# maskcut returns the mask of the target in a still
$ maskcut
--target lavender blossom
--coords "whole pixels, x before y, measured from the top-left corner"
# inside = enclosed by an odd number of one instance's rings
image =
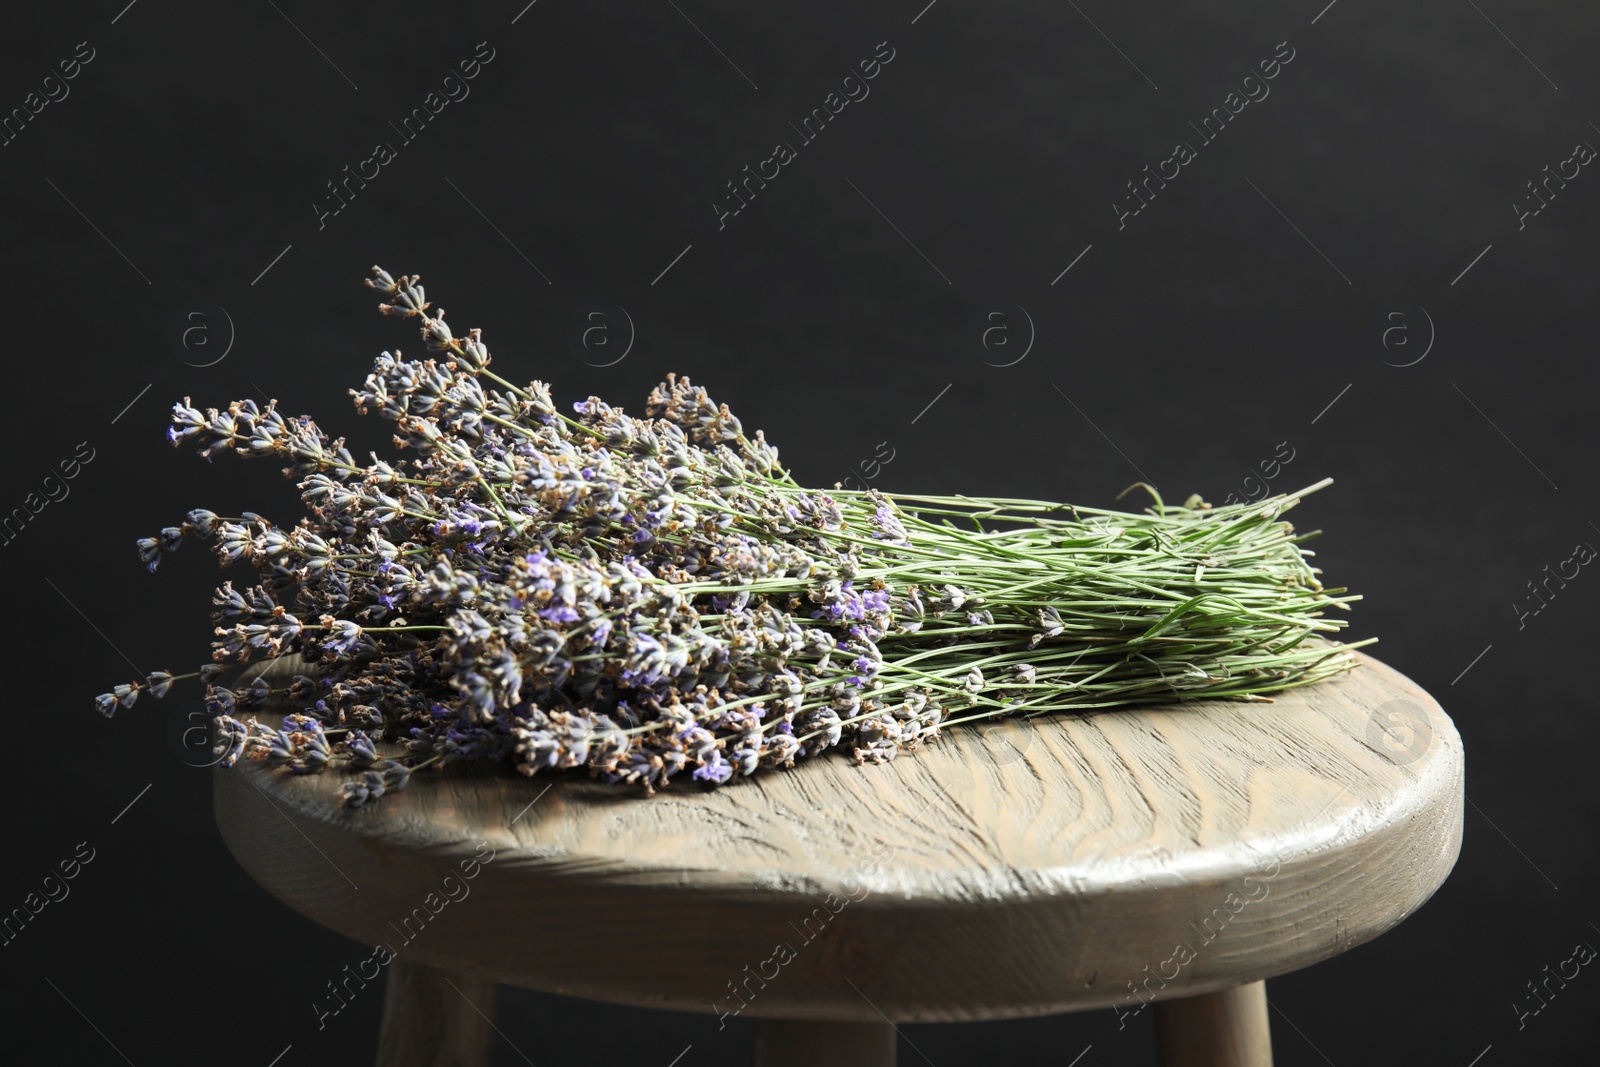
[[[356,411],[389,421],[401,458],[360,463],[311,419],[245,399],[215,409],[175,403],[167,439],[209,460],[228,455],[275,460],[299,487],[306,517],[286,527],[251,512],[226,517],[202,508],[136,544],[140,561],[152,571],[190,539],[205,541],[223,566],[246,564],[254,578],[226,580],[212,595],[213,662],[188,675],[159,671],[94,698],[104,716],[200,676],[223,768],[247,758],[305,774],[336,768],[355,774],[338,793],[353,808],[403,789],[417,769],[460,761],[494,761],[530,775],[576,770],[654,793],[680,779],[707,788],[842,748],[863,763],[883,763],[932,739],[951,718],[1266,690],[1344,670],[1350,661],[1305,636],[1337,627],[1315,618],[1340,590],[1325,591],[1264,503],[1229,509],[1156,507],[1142,516],[1058,518],[1059,505],[803,489],[779,464],[777,450],[689,378],[668,375],[635,416],[594,396],[558,409],[545,382],[517,386],[496,375],[481,331],[451,328],[415,277],[374,270],[366,284],[381,295],[380,311],[420,327],[425,358],[384,351],[351,395]],[[1181,546],[1228,521],[1269,547],[1250,549],[1223,641],[1215,611],[1188,610],[1216,588]],[[304,664],[290,683],[215,683],[222,671],[293,655]],[[277,727],[238,715],[270,707],[289,711]],[[1193,646],[1139,643],[1153,626],[1169,641],[1193,632]],[[1138,560],[1138,585],[1114,560]],[[1243,606],[1272,600],[1271,613]]]

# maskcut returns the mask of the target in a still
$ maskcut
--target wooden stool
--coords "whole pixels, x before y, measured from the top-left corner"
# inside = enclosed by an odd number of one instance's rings
[[[359,810],[336,809],[337,774],[290,777],[257,763],[215,773],[216,816],[227,844],[255,881],[306,917],[377,948],[362,977],[389,972],[379,1065],[487,1064],[496,982],[634,1005],[756,1018],[758,1065],[892,1065],[896,1023],[981,1020],[1113,1007],[1125,1021],[1151,1002],[1163,1066],[1271,1064],[1264,979],[1321,961],[1389,930],[1430,897],[1453,866],[1462,835],[1463,751],[1454,726],[1431,696],[1369,656],[1357,672],[1265,702],[1211,702],[948,729],[936,743],[887,765],[862,767],[832,756],[707,792],[685,781],[650,799],[581,778],[551,783],[461,766]]]

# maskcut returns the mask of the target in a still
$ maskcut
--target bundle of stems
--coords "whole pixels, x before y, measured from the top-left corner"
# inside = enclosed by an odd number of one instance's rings
[[[404,787],[414,769],[471,759],[509,763],[525,774],[574,767],[653,791],[683,773],[713,785],[847,744],[859,761],[881,762],[924,743],[950,723],[1202,698],[1254,699],[1351,669],[1356,646],[1331,640],[1354,596],[1323,586],[1285,512],[1329,481],[1255,503],[1211,508],[1197,497],[1172,507],[1146,485],[1152,504],[1139,514],[1027,500],[808,490],[795,482],[770,444],[687,379],[671,376],[651,393],[642,419],[591,397],[560,413],[541,381],[518,387],[494,373],[479,330],[457,338],[415,278],[373,270],[385,314],[417,319],[433,358],[412,362],[385,351],[354,396],[358,410],[394,420],[396,445],[416,458],[360,465],[312,422],[245,399],[222,410],[175,404],[169,438],[210,457],[228,452],[281,459],[298,482],[309,515],[287,529],[251,512],[227,518],[201,508],[138,546],[150,570],[191,536],[209,541],[224,566],[246,560],[259,580],[240,591],[228,581],[213,596],[214,662],[200,669],[223,763],[260,758],[301,774],[341,765],[360,773],[340,793],[356,805]],[[312,666],[282,690],[300,708],[275,727],[242,715],[275,694],[263,681],[233,689],[218,683],[225,666],[296,653]],[[96,698],[107,715],[188,676],[159,671]]]
[[[1346,620],[1321,618],[1326,607],[1345,609],[1360,596],[1322,587],[1303,544],[1321,531],[1298,532],[1280,516],[1304,498],[1332,483],[1327,478],[1296,492],[1231,507],[1166,506],[1152,488],[1153,506],[1141,514],[1011,499],[893,495],[910,538],[861,576],[897,584],[952,585],[985,610],[981,620],[944,614],[911,635],[892,635],[879,642],[886,660],[878,675],[885,689],[927,687],[955,696],[975,670],[1005,678],[1000,695],[971,694],[963,720],[1203,698],[1260,698],[1260,694],[1315,682],[1353,667],[1351,650],[1374,642],[1330,643],[1315,636],[1345,628]]]

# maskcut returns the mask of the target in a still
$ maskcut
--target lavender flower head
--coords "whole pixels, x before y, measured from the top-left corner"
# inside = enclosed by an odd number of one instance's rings
[[[356,807],[404,789],[416,770],[468,760],[493,762],[529,775],[575,770],[654,793],[680,779],[707,788],[839,749],[876,764],[930,741],[957,712],[968,718],[1164,698],[1162,657],[1179,658],[1218,684],[1171,686],[1173,700],[1258,680],[1260,690],[1344,668],[1325,646],[1296,648],[1307,632],[1336,628],[1316,617],[1333,598],[1289,540],[1260,572],[1259,588],[1297,599],[1253,614],[1242,597],[1223,642],[1213,613],[1169,614],[1202,577],[1180,552],[1165,571],[1169,546],[1228,521],[1282,539],[1261,508],[1156,507],[1142,516],[1118,515],[1115,534],[1056,505],[806,490],[779,464],[777,450],[687,378],[668,375],[636,417],[593,396],[561,411],[544,382],[515,385],[497,375],[479,329],[459,337],[427,298],[419,277],[372,271],[383,314],[416,321],[429,355],[417,361],[384,351],[351,396],[358,411],[391,422],[397,458],[360,463],[313,421],[244,399],[216,409],[175,403],[167,439],[204,457],[273,458],[298,485],[307,514],[287,528],[250,511],[229,517],[201,508],[136,546],[150,571],[190,540],[206,543],[224,567],[247,563],[254,580],[227,580],[213,594],[213,662],[189,675],[160,671],[95,698],[105,716],[192,677],[204,681],[222,767],[253,759],[299,774],[343,769],[342,802]],[[291,656],[302,665],[292,680],[221,687],[220,671]],[[1135,644],[1156,624],[1169,639],[1194,631],[1194,648]],[[241,715],[272,703],[291,710],[277,727]],[[1117,547],[1142,562],[1137,584],[1115,566]],[[1264,550],[1236,537],[1254,567]],[[1282,623],[1299,610],[1305,633]]]

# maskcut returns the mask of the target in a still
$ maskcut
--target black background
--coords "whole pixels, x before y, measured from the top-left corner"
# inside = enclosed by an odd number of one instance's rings
[[[1430,904],[1379,941],[1270,985],[1279,1064],[1564,1063],[1591,1059],[1600,978],[1584,972],[1520,1029],[1513,1002],[1595,928],[1593,618],[1600,580],[1585,571],[1519,630],[1516,600],[1583,541],[1598,544],[1592,339],[1600,178],[1588,167],[1520,230],[1513,205],[1529,180],[1600,138],[1595,61],[1600,24],[1589,5],[1347,0],[1285,3],[733,4],[728,2],[367,4],[100,2],[7,11],[0,112],[10,111],[85,40],[96,57],[0,154],[8,423],[0,508],[16,508],[85,440],[95,459],[3,549],[10,609],[2,910],[14,908],[82,840],[97,851],[72,886],[1,950],[7,1062],[261,1064],[370,1062],[382,1001],[374,990],[318,1032],[309,1002],[365,949],[297,916],[250,882],[222,846],[211,815],[210,772],[184,766],[167,742],[179,695],[103,720],[90,698],[139,671],[203,661],[212,564],[197,552],[146,575],[131,544],[195,506],[296,518],[294,489],[266,464],[204,463],[163,443],[166,405],[270,395],[366,448],[386,449],[386,429],[355,416],[344,393],[382,348],[420,349],[411,329],[379,318],[359,281],[371,263],[420,274],[457,329],[482,325],[502,374],[549,379],[566,402],[594,392],[634,410],[665,371],[687,372],[776,442],[801,481],[830,485],[890,442],[882,489],[1052,498],[1103,506],[1135,479],[1220,501],[1286,441],[1296,454],[1272,488],[1338,480],[1301,510],[1330,579],[1364,593],[1351,632],[1440,697],[1470,752],[1466,840],[1456,871]],[[652,1063],[699,1067],[747,1060],[749,1027],[506,990],[496,1063]],[[1148,1013],[1120,1033],[1110,1012],[1003,1023],[904,1027],[900,1061],[950,1067],[1023,1054],[1084,1067],[1152,1062]],[[710,205],[885,40],[894,61],[724,229]],[[1294,61],[1124,229],[1110,206],[1286,40]],[[495,57],[411,144],[390,129],[484,40]],[[320,229],[314,203],[383,139],[399,156]],[[576,341],[595,301],[607,301],[610,348]],[[187,349],[168,340],[173,319],[204,324]]]

